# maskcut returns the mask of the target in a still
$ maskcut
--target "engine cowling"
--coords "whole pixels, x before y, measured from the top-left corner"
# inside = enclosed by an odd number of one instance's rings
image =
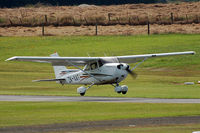
[[[82,96],[84,96],[87,89],[88,88],[86,88],[82,86],[78,88],[77,89],[77,93],[78,93]]]
[[[121,86],[122,90],[121,89],[122,93],[122,94],[126,94],[128,90],[128,86],[127,85],[123,85]]]

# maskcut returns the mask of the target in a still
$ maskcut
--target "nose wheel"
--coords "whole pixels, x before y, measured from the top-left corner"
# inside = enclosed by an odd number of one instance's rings
[[[125,95],[126,94],[128,90],[128,86],[126,85],[119,86],[118,82],[115,87],[114,85],[115,89],[114,87],[115,91],[116,92],[120,94],[121,93]]]

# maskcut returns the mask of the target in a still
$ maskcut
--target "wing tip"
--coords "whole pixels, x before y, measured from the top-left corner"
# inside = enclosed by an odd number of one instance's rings
[[[32,80],[32,82],[39,82],[39,80]]]
[[[186,53],[193,55],[197,54],[196,53],[195,51],[186,51]]]
[[[10,61],[18,59],[17,58],[17,56],[13,56],[15,57],[11,57],[5,60],[6,61]]]
[[[192,51],[192,55],[195,55],[197,53],[194,51]]]

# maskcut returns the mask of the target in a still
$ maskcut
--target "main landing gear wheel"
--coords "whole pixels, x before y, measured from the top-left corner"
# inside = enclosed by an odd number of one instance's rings
[[[78,88],[77,89],[77,93],[78,93],[82,96],[84,96],[86,92],[87,89],[91,88],[94,84],[95,83],[92,84],[88,87],[87,88],[83,86],[82,86]]]
[[[84,96],[86,92],[87,88],[86,88],[82,86],[78,88],[77,89],[77,93],[78,93],[82,96]]]

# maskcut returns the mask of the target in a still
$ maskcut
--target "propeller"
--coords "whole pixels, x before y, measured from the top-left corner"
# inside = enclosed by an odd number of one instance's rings
[[[135,73],[135,72],[130,70],[129,68],[129,64],[126,69],[126,71],[130,74],[133,79],[136,79],[137,75],[137,73]]]

